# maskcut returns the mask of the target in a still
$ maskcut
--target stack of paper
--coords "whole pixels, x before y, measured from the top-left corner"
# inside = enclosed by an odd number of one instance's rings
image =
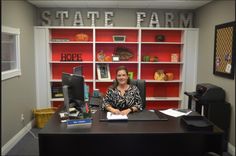
[[[159,111],[165,114],[170,116],[177,117],[190,114],[192,112],[190,109],[189,111],[185,113],[186,112],[182,112],[177,110],[171,109],[169,109],[165,110]]]
[[[110,120],[128,120],[128,116],[126,115],[120,115],[112,114],[111,112],[107,112],[107,119]]]

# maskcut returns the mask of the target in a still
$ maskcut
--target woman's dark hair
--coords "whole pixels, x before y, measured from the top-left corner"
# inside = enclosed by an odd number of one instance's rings
[[[128,76],[128,69],[124,66],[119,66],[116,70],[116,76],[117,74],[120,70],[124,70]],[[118,86],[118,82],[116,77],[114,83],[112,86],[112,88],[116,88]],[[127,84],[130,84],[130,77],[128,77]]]

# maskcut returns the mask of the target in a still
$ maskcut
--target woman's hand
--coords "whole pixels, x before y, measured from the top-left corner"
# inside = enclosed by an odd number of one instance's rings
[[[112,114],[117,114],[117,115],[121,114],[121,111],[119,109],[111,108],[110,111]]]
[[[129,108],[128,109],[122,110],[120,114],[123,115],[128,115],[131,111]]]

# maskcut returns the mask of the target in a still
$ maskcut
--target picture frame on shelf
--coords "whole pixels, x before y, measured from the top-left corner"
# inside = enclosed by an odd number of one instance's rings
[[[179,62],[179,55],[176,53],[172,53],[171,56],[171,62]]]
[[[109,64],[98,64],[97,67],[97,75],[99,80],[110,80],[111,78],[110,73]]]
[[[235,29],[235,22],[228,22],[230,23],[226,23],[218,25],[215,26],[215,34],[214,53],[214,59],[213,74],[219,76],[231,79],[234,79],[234,60],[235,52],[236,48],[235,44],[236,40],[234,35],[236,30]]]
[[[115,62],[121,61],[120,60],[118,55],[113,55],[112,57],[112,61]]]
[[[122,35],[113,35],[113,42],[125,42],[126,40],[126,36]]]

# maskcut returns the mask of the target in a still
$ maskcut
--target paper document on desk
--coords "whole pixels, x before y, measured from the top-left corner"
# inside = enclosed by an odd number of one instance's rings
[[[186,112],[182,112],[177,110],[172,109],[169,109],[165,110],[159,111],[167,115],[175,117],[180,117],[181,116],[190,114],[192,112],[190,109],[189,111],[185,113]]]
[[[128,120],[128,116],[126,115],[120,115],[112,114],[111,112],[107,112],[107,119],[110,120]]]

